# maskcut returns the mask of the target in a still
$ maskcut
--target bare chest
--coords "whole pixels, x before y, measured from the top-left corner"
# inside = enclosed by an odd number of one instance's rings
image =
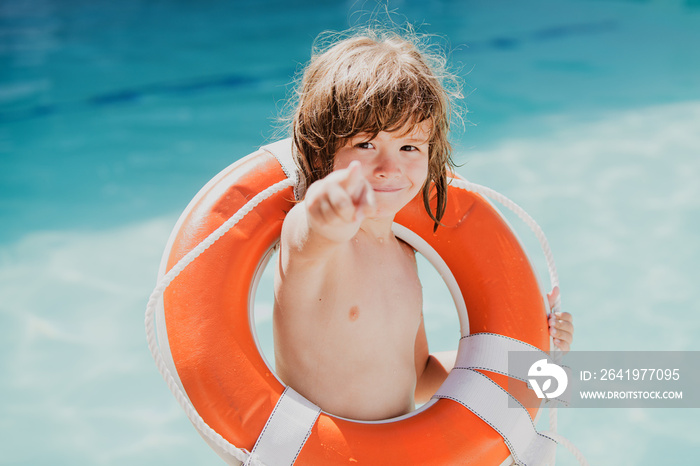
[[[329,286],[325,288],[328,292],[324,298],[335,325],[345,329],[349,332],[357,331],[367,338],[390,338],[394,340],[405,340],[412,345],[421,320],[422,304],[422,290],[412,252],[404,250],[405,245],[396,248],[385,250],[374,248],[357,249],[350,260],[344,260],[342,266],[338,265],[329,273]]]

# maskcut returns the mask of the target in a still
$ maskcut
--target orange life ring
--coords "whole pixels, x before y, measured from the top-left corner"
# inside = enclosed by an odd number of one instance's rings
[[[165,290],[163,300],[165,324],[170,353],[185,393],[203,420],[231,444],[251,451],[284,388],[260,354],[254,338],[250,318],[251,288],[262,258],[278,240],[285,213],[293,206],[294,193],[290,187],[266,199],[182,271]],[[467,307],[470,333],[489,332],[508,336],[548,351],[549,342],[544,301],[537,279],[521,244],[498,212],[480,195],[450,187],[447,210],[436,233],[420,198],[416,198],[397,215],[396,221],[416,233],[435,249],[452,271]],[[418,464],[422,465],[473,464],[500,465],[511,455],[501,436],[480,418],[454,401],[441,398],[424,410],[391,422],[366,423],[343,419],[321,412],[297,460],[299,464],[324,465],[347,464]],[[172,236],[165,268],[169,269],[260,191],[287,177],[277,160],[268,151],[260,150],[229,166],[205,187],[186,210]],[[483,373],[530,407],[535,394],[502,375]],[[527,408],[534,420],[538,408]]]

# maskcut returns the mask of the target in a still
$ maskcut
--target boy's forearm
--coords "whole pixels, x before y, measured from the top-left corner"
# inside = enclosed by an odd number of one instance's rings
[[[456,351],[449,351],[447,352],[439,352],[431,354],[428,358],[425,368],[417,381],[415,393],[415,401],[418,403],[424,403],[430,400],[430,399],[445,380],[450,371],[454,366],[456,358]]]

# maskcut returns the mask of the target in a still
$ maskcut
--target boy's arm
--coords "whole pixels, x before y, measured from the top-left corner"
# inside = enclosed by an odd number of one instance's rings
[[[415,399],[416,403],[424,403],[430,400],[430,399],[444,381],[454,365],[456,358],[457,351],[438,352],[431,354],[429,353],[426,333],[423,320],[421,318],[421,323],[417,335],[415,349],[417,382],[416,380]]]
[[[455,364],[457,352],[453,351],[429,353],[427,338],[422,318],[416,340],[415,351],[417,380],[415,394],[415,403],[424,403],[428,401],[441,385]],[[565,352],[569,351],[573,338],[574,327],[571,313],[550,313],[549,324],[550,332],[555,339],[554,343]],[[553,308],[559,294],[559,290],[556,286],[552,293],[548,295],[549,306]]]

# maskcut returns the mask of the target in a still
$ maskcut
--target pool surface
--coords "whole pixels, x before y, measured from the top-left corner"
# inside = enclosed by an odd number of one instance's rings
[[[231,162],[280,136],[278,117],[295,76],[307,60],[315,36],[325,30],[340,30],[367,19],[373,2],[243,1],[238,2],[25,0],[0,4],[0,399],[0,464],[15,465],[216,465],[222,463],[195,432],[165,386],[148,352],[143,331],[143,314],[167,237],[179,214],[202,185]],[[575,350],[700,351],[700,268],[700,130],[700,1],[411,1],[389,1],[398,21],[406,18],[450,47],[450,58],[465,84],[466,123],[453,134],[460,174],[502,192],[528,210],[548,235],[559,269],[564,309],[576,316]],[[580,448],[592,465],[691,464],[700,449],[698,409],[561,409],[558,430]],[[426,324],[433,351],[454,348],[458,334],[449,296],[436,274],[421,266],[426,300]],[[268,270],[255,309],[262,346],[270,352],[271,300]],[[534,239],[522,228],[522,236],[546,277]],[[558,448],[558,465],[577,464],[568,451]]]

